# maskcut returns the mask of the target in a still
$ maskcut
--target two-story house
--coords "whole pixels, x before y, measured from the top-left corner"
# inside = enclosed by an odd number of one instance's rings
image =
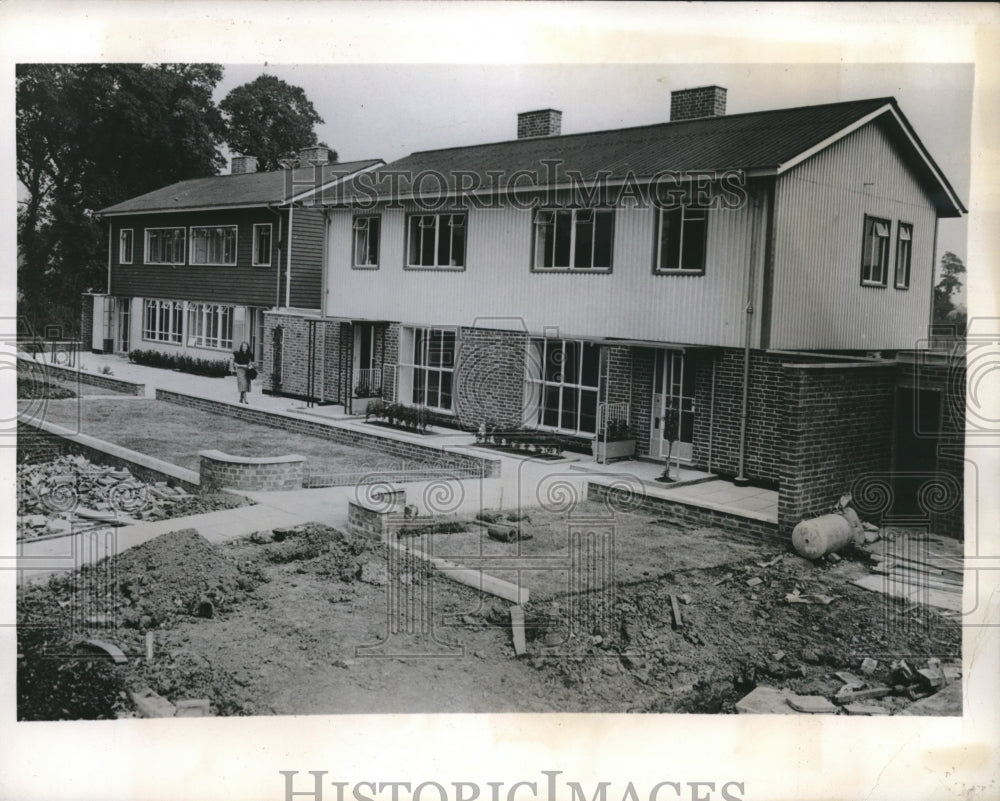
[[[788,425],[801,425],[802,404],[811,397],[787,372],[807,364],[833,366],[825,373],[809,372],[809,381],[836,374],[846,393],[840,425],[871,442],[873,429],[892,426],[894,382],[878,370],[895,352],[918,347],[929,326],[937,220],[966,210],[892,97],[726,116],[726,89],[712,86],[673,93],[670,123],[561,136],[559,111],[548,109],[519,115],[517,140],[416,153],[301,201],[327,209],[326,281],[318,333],[327,355],[312,354],[329,399],[350,404],[351,388],[379,382],[384,398],[425,407],[441,421],[470,431],[485,426],[542,429],[593,439],[604,417],[626,418],[642,457],[663,459],[669,442],[684,461],[717,474],[778,486],[788,474]],[[887,464],[892,448],[882,436],[870,464]],[[878,401],[851,403],[870,392]],[[664,430],[674,411],[677,430]]]
[[[298,168],[258,173],[253,156],[234,156],[231,174],[183,181],[122,202],[100,211],[108,230],[108,292],[85,297],[85,318],[91,319],[91,346],[94,351],[124,353],[137,349],[155,350],[213,359],[224,358],[245,339],[252,344],[259,360],[262,356],[264,315],[269,310],[293,316],[319,313],[324,261],[324,232],[323,211],[291,206],[286,201],[320,187],[328,187],[384,163],[379,160],[332,164],[326,147],[313,147],[300,152]]]

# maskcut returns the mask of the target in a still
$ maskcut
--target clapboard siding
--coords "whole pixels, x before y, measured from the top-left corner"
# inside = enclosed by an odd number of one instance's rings
[[[878,350],[913,348],[926,335],[930,312],[936,219],[935,208],[877,123],[870,123],[779,178],[777,192],[771,345],[776,348],[845,349]],[[886,288],[861,286],[862,235],[865,214],[891,220],[889,276]],[[900,290],[893,288],[898,222],[913,224],[910,289]]]
[[[110,218],[111,236],[111,295],[202,301],[269,307],[275,305],[279,249],[278,215],[263,208],[253,209],[142,215]],[[144,263],[146,228],[182,227],[237,224],[237,266],[151,265]],[[270,267],[252,267],[252,231],[254,223],[270,223],[272,227],[272,258]],[[133,228],[134,248],[132,265],[119,264],[119,231],[124,228]],[[190,245],[184,259],[190,258]]]
[[[753,220],[758,225],[758,277],[763,259],[763,204],[756,207],[746,204],[735,210],[714,210],[710,213],[708,262],[705,275],[653,275],[656,213],[652,208],[617,208],[615,212],[613,269],[611,273],[544,273],[531,271],[532,210],[519,208],[469,209],[467,224],[466,269],[454,271],[404,270],[406,209],[382,209],[380,266],[378,270],[351,269],[351,210],[332,210],[328,250],[329,286],[337,288],[329,296],[326,312],[331,315],[394,320],[417,324],[474,325],[487,318],[490,327],[588,337],[618,337],[692,344],[742,346],[746,284]]]
[[[312,309],[320,309],[323,261],[324,213],[319,209],[295,208],[292,213],[292,228],[290,306],[295,308]]]

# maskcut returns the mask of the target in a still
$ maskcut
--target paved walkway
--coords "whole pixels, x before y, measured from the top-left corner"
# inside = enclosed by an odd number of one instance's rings
[[[705,473],[684,469],[676,485],[655,484],[654,478],[663,471],[660,464],[635,461],[598,465],[586,456],[573,454],[559,461],[532,460],[472,447],[475,438],[467,432],[440,430],[429,437],[382,429],[378,431],[385,436],[501,460],[500,478],[418,482],[402,484],[407,493],[407,503],[415,504],[422,514],[456,513],[469,514],[484,508],[511,510],[551,504],[559,508],[585,499],[587,482],[596,477],[615,481],[617,485],[659,495],[674,494],[695,505],[741,507],[755,516],[777,510],[777,493],[753,488],[736,488]],[[364,498],[364,487],[348,486],[277,492],[247,492],[257,505],[202,514],[178,519],[149,522],[114,529],[113,546],[88,547],[82,535],[36,542],[18,543],[18,563],[25,581],[36,581],[108,555],[108,547],[118,552],[179,528],[194,527],[209,540],[220,544],[261,530],[307,522],[316,522],[346,528],[348,501]],[[97,373],[107,365],[115,377],[146,384],[146,397],[154,397],[157,387],[233,404],[238,398],[234,378],[210,378],[133,364],[118,356],[84,353],[79,357],[83,371]],[[308,407],[303,401],[261,394],[258,384],[249,399],[253,407],[292,417],[305,417],[340,427],[372,429],[357,418],[346,417],[341,406]]]

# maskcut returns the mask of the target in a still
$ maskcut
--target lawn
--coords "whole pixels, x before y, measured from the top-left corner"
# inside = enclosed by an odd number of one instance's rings
[[[432,460],[407,460],[374,450],[354,447],[261,425],[246,423],[227,416],[200,411],[158,400],[124,397],[120,398],[82,398],[46,402],[43,414],[44,419],[90,435],[195,471],[199,468],[199,450],[214,449],[233,455],[259,457],[298,454],[306,458],[306,473],[311,476],[347,473],[428,469],[436,466]]]

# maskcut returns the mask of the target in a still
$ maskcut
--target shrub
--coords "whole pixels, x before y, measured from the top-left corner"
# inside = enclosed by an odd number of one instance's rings
[[[175,369],[183,372],[210,377],[224,377],[229,375],[229,359],[214,360],[198,358],[183,354],[171,354],[158,351],[136,349],[129,353],[130,361],[137,364],[166,369]]]

